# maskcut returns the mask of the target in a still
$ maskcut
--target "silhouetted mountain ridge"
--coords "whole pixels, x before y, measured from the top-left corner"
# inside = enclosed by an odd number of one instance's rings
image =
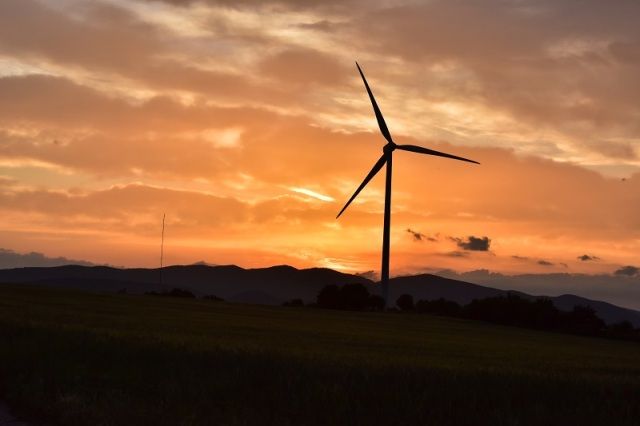
[[[245,269],[235,265],[210,266],[199,264],[169,266],[162,269],[162,286],[160,286],[160,270],[139,268],[123,269],[101,266],[91,267],[72,265],[47,268],[21,268],[0,270],[0,282],[31,283],[47,286],[73,288],[94,291],[117,291],[125,289],[130,293],[142,293],[176,287],[186,289],[199,296],[212,294],[233,301],[253,303],[278,304],[292,297],[297,297],[307,300],[313,300],[322,287],[329,284],[359,283],[371,286],[371,281],[361,277],[323,268],[299,269],[286,265],[279,265],[265,268]],[[265,295],[261,300],[260,294]]]
[[[371,288],[371,293],[377,293],[376,283],[361,276],[348,274],[325,268],[298,269],[288,265],[279,265],[263,268],[245,269],[236,265],[216,265],[196,264],[169,266],[162,269],[162,287],[159,283],[161,270],[139,268],[125,269],[102,266],[86,266],[72,265],[52,267],[32,267],[0,270],[0,283],[28,283],[46,286],[78,289],[103,292],[115,292],[124,289],[129,293],[140,294],[151,291],[161,291],[176,287],[188,290],[198,296],[215,295],[229,301],[265,304],[279,304],[287,300],[298,298],[311,303],[325,285],[359,283]],[[390,299],[393,303],[401,294],[410,294],[417,300],[432,300],[442,298],[466,305],[474,299],[480,299],[514,293],[526,298],[541,297],[515,291],[503,290],[430,274],[391,278],[390,283]],[[584,305],[593,307],[599,316],[608,323],[612,323],[627,320],[636,326],[640,326],[640,312],[616,306],[606,302],[592,300],[568,294],[550,298],[559,310],[569,310],[576,305]]]

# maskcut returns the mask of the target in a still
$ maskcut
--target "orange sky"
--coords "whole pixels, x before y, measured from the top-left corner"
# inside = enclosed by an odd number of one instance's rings
[[[640,2],[621,0],[614,5],[599,0],[377,1],[313,2],[95,0],[1,0],[0,9],[0,248],[127,266],[157,266],[162,213],[167,215],[165,259],[167,263],[234,263],[247,267],[287,263],[298,267],[324,266],[355,273],[379,269],[383,199],[383,175],[376,177],[338,222],[335,216],[380,155],[383,142],[353,60],[361,63],[397,143],[417,144],[478,160],[481,166],[401,152],[394,154],[391,274],[447,268],[462,271],[610,273],[624,265],[640,264],[640,33]],[[469,236],[490,238],[489,251],[468,250]],[[407,229],[424,234],[420,242]],[[595,260],[579,260],[585,253]]]

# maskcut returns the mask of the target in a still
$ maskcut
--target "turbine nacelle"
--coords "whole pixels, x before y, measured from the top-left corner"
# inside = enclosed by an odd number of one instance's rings
[[[386,154],[391,154],[397,147],[396,143],[390,142],[383,146],[383,153]]]

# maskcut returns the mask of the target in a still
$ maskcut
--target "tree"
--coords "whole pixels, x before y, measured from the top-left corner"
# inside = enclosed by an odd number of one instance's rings
[[[420,313],[429,313],[438,315],[451,316],[460,316],[461,312],[461,307],[458,303],[444,299],[445,298],[439,298],[439,299],[430,301],[428,300],[419,300],[415,305],[415,310]]]
[[[144,293],[146,295],[159,296],[171,297],[190,298],[195,298],[195,295],[191,292],[187,290],[178,288],[173,288],[172,290],[163,292],[157,292],[153,291]]]
[[[372,303],[379,303],[369,298],[371,297],[366,287],[361,284],[346,284],[340,287],[336,285],[328,285],[322,288],[317,297],[317,306],[323,308],[336,309],[355,310],[359,311],[369,309]]]
[[[531,325],[536,328],[547,329],[552,329],[557,328],[560,318],[560,311],[556,308],[551,299],[545,297],[541,297],[536,299],[533,305]]]
[[[396,304],[400,310],[405,311],[413,311],[414,309],[414,303],[413,296],[407,294],[403,294],[397,299]]]
[[[173,288],[171,291],[166,294],[167,296],[174,297],[191,298],[195,298],[195,295],[191,292],[187,290],[178,288]]]
[[[369,309],[373,311],[382,311],[384,308],[384,300],[381,296],[377,295],[370,295],[367,304]]]
[[[571,312],[563,313],[561,324],[564,330],[575,333],[591,335],[596,334],[604,329],[606,325],[603,320],[598,317],[592,307],[588,306],[576,305]]]
[[[364,285],[360,284],[346,284],[340,288],[340,296],[343,309],[360,311],[367,309],[370,294]]]
[[[224,299],[215,295],[206,295],[202,297],[204,300],[208,300],[218,302],[223,302],[224,300]]]
[[[634,327],[633,327],[632,323],[627,320],[625,320],[609,325],[609,329],[615,332],[626,333],[630,333],[634,331]]]
[[[341,309],[341,303],[340,290],[337,285],[328,285],[323,287],[317,296],[317,303],[318,307],[324,308],[335,309]]]

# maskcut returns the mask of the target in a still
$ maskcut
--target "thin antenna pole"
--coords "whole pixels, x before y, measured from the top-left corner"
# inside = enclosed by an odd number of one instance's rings
[[[165,227],[165,213],[163,213],[162,224],[161,240],[160,257],[160,262],[159,277],[160,285],[161,287],[163,283],[162,278],[163,258],[164,235]]]

